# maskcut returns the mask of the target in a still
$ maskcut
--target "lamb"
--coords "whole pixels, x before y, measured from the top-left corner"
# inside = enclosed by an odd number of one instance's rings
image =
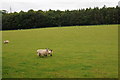
[[[54,51],[47,49],[49,48],[45,49],[38,49],[37,51],[37,55],[40,56],[45,56],[49,55],[52,56],[52,52]]]
[[[9,40],[5,40],[4,43],[4,44],[8,44],[10,41]]]

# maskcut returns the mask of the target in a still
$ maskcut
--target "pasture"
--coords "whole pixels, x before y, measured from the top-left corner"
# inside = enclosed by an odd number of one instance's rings
[[[48,28],[36,29],[18,30],[2,31],[2,38],[4,42],[4,40],[8,40],[11,42],[8,44],[3,44],[2,42],[2,51],[3,49],[2,56],[2,63],[3,61],[2,68],[3,72],[2,73],[3,78],[117,78],[118,76],[118,25],[99,25],[95,26],[82,26],[62,27],[58,27]],[[36,50],[40,48],[48,48],[53,49],[53,56],[50,56],[42,58],[36,55]]]

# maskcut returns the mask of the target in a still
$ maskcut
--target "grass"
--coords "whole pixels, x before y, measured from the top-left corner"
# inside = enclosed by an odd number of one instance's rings
[[[36,29],[20,30],[4,31],[2,32],[3,36],[3,40],[10,40],[10,44],[2,44],[3,56],[2,55],[3,63],[3,72],[2,74],[3,78],[117,78],[118,76],[118,25],[100,25],[96,26],[87,26],[89,27],[83,26],[64,27],[48,28]],[[53,49],[54,52],[52,58],[51,56],[49,57],[41,58],[36,55],[36,50],[40,48],[48,48]]]

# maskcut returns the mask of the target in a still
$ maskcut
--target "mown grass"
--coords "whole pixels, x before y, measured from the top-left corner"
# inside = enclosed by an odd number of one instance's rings
[[[10,44],[3,44],[3,48],[2,46],[3,52],[3,58],[2,56],[3,62],[3,72],[2,74],[3,78],[117,78],[118,76],[118,25],[99,25],[97,26],[87,26],[89,27],[83,26],[63,27],[53,28],[33,29],[23,30],[3,31],[3,40],[10,40]],[[36,55],[36,50],[40,48],[48,48],[53,49],[54,52],[52,57],[49,57],[41,58]]]

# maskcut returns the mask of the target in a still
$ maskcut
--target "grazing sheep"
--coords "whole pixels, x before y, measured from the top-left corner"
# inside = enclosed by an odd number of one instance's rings
[[[8,44],[10,41],[9,40],[5,40],[4,43],[4,44]]]
[[[48,55],[52,56],[52,52],[54,51],[47,49],[38,49],[37,51],[37,55],[40,56],[47,56]]]

